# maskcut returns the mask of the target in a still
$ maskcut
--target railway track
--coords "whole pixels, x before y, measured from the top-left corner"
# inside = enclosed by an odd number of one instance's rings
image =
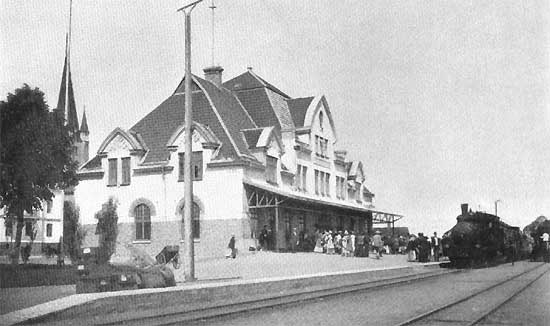
[[[260,300],[254,300],[232,304],[227,304],[210,308],[198,309],[190,311],[162,314],[152,316],[113,322],[97,323],[96,325],[178,325],[182,323],[221,317],[248,312],[265,308],[283,306],[299,302],[334,296],[335,295],[391,286],[437,277],[453,273],[462,272],[459,270],[440,269],[419,274],[411,274],[357,284],[346,285],[328,289],[316,290],[294,294],[282,295]]]
[[[434,309],[416,316],[406,321],[395,326],[416,325],[462,325],[467,326],[478,325],[493,313],[526,289],[533,283],[550,271],[550,266],[543,264],[537,266],[492,285],[477,291],[465,297],[443,305]]]

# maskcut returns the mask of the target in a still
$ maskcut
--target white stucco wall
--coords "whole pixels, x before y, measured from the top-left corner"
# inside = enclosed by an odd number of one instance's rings
[[[64,193],[60,190],[53,190],[54,196],[52,199],[51,208],[50,212],[47,211],[47,202],[42,203],[43,209],[30,214],[25,213],[25,219],[34,219],[36,222],[35,227],[36,233],[35,244],[48,243],[55,244],[59,243],[59,239],[63,234],[63,217]],[[0,243],[9,243],[15,240],[15,223],[13,226],[13,237],[6,235],[6,229],[4,219],[1,219],[0,224]],[[25,226],[22,232],[22,243],[26,243],[30,241],[30,237],[25,235]],[[52,224],[52,232],[51,236],[47,236],[47,225]],[[5,215],[5,211],[3,208],[0,212],[0,216]]]
[[[107,155],[101,160],[104,174],[102,179],[81,180],[75,191],[75,200],[80,209],[82,224],[96,224],[95,214],[110,197],[117,198],[119,223],[133,223],[134,219],[130,216],[136,200],[144,199],[152,203],[154,207],[151,211],[151,222],[182,221],[178,209],[182,206],[185,182],[179,181],[179,157],[178,153],[183,152],[184,142],[178,138],[174,143],[178,148],[171,153],[167,166],[173,167],[172,171],[135,174],[135,170],[144,167],[139,165],[140,157],[130,155],[130,147],[116,136],[113,142],[106,147]],[[203,151],[203,178],[199,181],[194,181],[193,186],[195,200],[201,209],[201,219],[229,219],[242,218],[243,214],[242,189],[243,171],[241,167],[230,166],[215,168],[207,167],[213,153],[213,149],[204,149],[201,144],[204,139],[194,136],[193,151]],[[108,158],[131,157],[132,174],[130,185],[108,186]],[[119,160],[119,179],[121,174]]]

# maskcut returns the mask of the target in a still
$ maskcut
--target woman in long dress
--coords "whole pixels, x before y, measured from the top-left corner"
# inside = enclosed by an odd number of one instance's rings
[[[408,243],[407,244],[406,250],[408,254],[408,261],[411,262],[416,261],[416,254],[415,247],[416,239],[414,235],[413,234],[410,238]]]
[[[333,254],[335,253],[335,249],[333,240],[332,235],[330,232],[329,235],[327,238],[327,254]]]
[[[344,234],[341,241],[342,241],[342,256],[346,256],[345,257],[349,256],[349,249],[348,242],[350,241],[348,231],[347,233],[347,229],[344,233]]]
[[[320,232],[318,231],[316,231],[315,236],[315,246],[313,251],[317,253],[322,253],[323,251],[322,236]]]

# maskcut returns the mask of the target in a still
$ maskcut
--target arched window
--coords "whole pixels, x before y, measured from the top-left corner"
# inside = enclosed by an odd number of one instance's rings
[[[192,214],[191,212],[192,218],[192,234],[194,239],[200,239],[200,208],[197,203],[193,202],[192,207]],[[184,212],[184,207],[182,207],[181,212],[182,218],[182,222],[183,224]]]
[[[151,218],[150,209],[147,205],[143,204],[136,205],[135,212],[136,236],[136,240],[151,240]]]
[[[324,118],[323,115],[323,111],[320,111],[319,114],[319,124],[320,130],[323,130],[323,126],[324,120],[323,122]]]

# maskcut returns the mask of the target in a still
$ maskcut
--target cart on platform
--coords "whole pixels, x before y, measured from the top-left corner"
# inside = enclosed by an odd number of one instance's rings
[[[179,246],[175,245],[176,246],[165,246],[161,252],[155,257],[157,262],[160,264],[167,264],[171,262],[174,268],[179,269],[180,265]]]

